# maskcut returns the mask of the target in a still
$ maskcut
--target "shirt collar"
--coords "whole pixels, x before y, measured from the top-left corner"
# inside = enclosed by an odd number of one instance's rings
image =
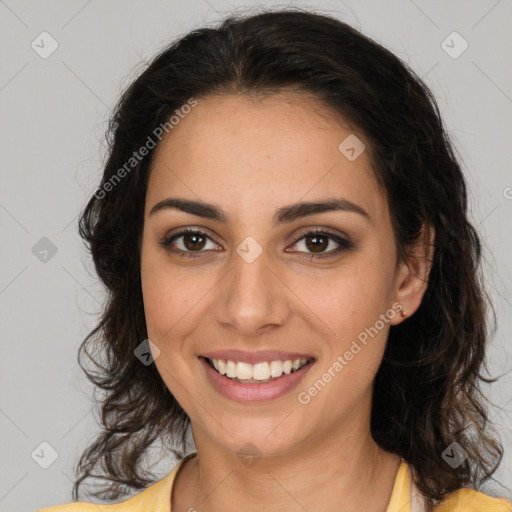
[[[408,464],[402,457],[396,476],[389,503],[386,512],[411,512],[411,472]]]
[[[168,475],[142,492],[128,500],[131,507],[141,506],[140,510],[146,510],[151,509],[160,512],[171,512],[171,507],[170,498],[175,478],[179,470],[183,465],[185,461],[197,455],[197,452],[192,452],[183,458]],[[411,474],[409,466],[402,457],[395,479],[389,503],[386,512],[411,512]]]

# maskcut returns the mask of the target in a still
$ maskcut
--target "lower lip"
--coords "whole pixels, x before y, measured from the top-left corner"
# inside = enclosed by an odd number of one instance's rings
[[[278,398],[290,392],[302,379],[313,365],[314,360],[307,364],[297,371],[289,374],[284,374],[276,380],[265,383],[242,383],[234,381],[224,375],[222,375],[212,368],[208,362],[203,356],[198,358],[205,369],[207,377],[216,390],[227,398],[243,403],[265,401]]]

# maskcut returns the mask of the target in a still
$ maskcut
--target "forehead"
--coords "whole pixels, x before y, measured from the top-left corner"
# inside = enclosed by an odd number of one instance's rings
[[[242,208],[266,206],[277,208],[283,204],[295,202],[301,199],[311,201],[336,196],[357,202],[366,210],[378,216],[386,207],[384,198],[377,184],[372,167],[369,148],[362,135],[311,96],[296,92],[283,92],[258,98],[241,94],[203,97],[197,100],[197,105],[174,126],[158,145],[153,158],[147,190],[147,210],[154,203],[171,195],[202,200],[218,204],[221,200],[235,216]]]

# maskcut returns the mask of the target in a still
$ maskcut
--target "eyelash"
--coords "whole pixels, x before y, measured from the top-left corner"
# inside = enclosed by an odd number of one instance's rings
[[[326,231],[318,229],[314,229],[303,233],[294,241],[292,245],[296,244],[303,239],[308,237],[321,235],[339,244],[337,248],[325,253],[306,253],[308,259],[322,259],[336,256],[343,252],[355,248],[354,244],[346,238],[343,238],[336,234]],[[171,244],[176,239],[187,234],[197,234],[213,241],[206,233],[197,229],[185,228],[179,232],[167,237],[160,241],[160,245],[166,249],[171,251],[177,254],[181,257],[200,257],[204,251],[184,251],[180,249],[172,248]]]

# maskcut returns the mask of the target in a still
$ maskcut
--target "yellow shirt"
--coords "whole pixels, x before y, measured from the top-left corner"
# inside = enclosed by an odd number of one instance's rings
[[[138,494],[126,500],[116,504],[99,505],[85,502],[76,502],[40,509],[35,512],[171,512],[171,494],[175,477],[180,468],[187,459],[196,456],[196,451],[185,457],[167,476],[153,484]],[[435,508],[436,512],[512,512],[512,502],[508,501],[503,498],[494,498],[478,491],[467,488],[462,488],[446,496],[443,502]],[[406,461],[402,460],[396,476],[389,504],[385,512],[411,512],[411,476],[410,469]]]

